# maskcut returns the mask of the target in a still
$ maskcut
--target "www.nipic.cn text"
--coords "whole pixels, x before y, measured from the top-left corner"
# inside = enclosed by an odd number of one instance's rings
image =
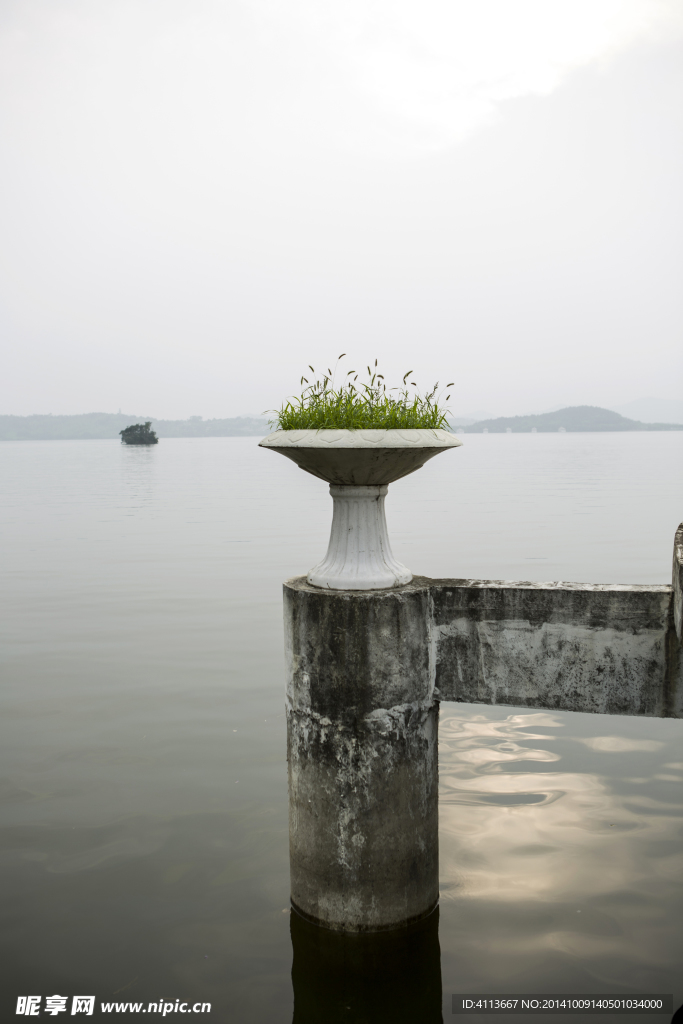
[[[77,996],[69,997],[56,994],[45,998],[43,1005],[43,996],[19,996],[17,1000],[16,1015],[39,1016],[44,1015],[53,1016],[70,1011],[69,1015],[78,1015],[92,1016],[97,1003],[96,996]],[[178,999],[172,1001],[161,1000],[147,1003],[137,1002],[115,1002],[99,1001],[99,1010],[103,1013],[158,1013],[162,1016],[172,1013],[211,1013],[211,1004],[207,1002],[198,1002],[192,1003]]]

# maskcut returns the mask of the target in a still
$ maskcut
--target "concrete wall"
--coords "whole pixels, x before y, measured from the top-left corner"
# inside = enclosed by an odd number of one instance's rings
[[[430,589],[430,638],[437,696],[444,700],[491,704],[503,704],[584,712],[662,717],[683,717],[683,523],[674,538],[672,585],[653,586],[460,580],[424,580]]]
[[[437,580],[430,585],[433,604],[431,629],[435,664],[435,684],[441,699],[474,703],[501,704],[595,713],[654,716],[680,716],[683,710],[676,652],[678,641],[672,645],[672,587],[551,583],[543,584],[466,580]]]

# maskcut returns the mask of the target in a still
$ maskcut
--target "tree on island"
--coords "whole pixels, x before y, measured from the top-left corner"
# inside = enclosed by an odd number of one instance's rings
[[[123,443],[129,445],[150,445],[158,443],[158,438],[155,432],[151,428],[151,421],[147,421],[145,424],[135,424],[127,427],[119,432]]]

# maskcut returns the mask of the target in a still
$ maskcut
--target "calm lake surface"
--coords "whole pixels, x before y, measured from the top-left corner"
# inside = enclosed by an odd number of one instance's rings
[[[247,438],[165,439],[155,448],[126,448],[113,441],[0,443],[2,503],[2,670],[0,763],[2,891],[2,1019],[13,1019],[18,995],[93,994],[98,1000],[211,1002],[206,1021],[291,1022],[294,1011],[289,902],[281,582],[310,568],[326,551],[332,504],[325,485]],[[441,710],[441,904],[438,934],[444,1019],[450,1021],[452,992],[674,993],[674,1007],[683,1003],[683,722],[443,704]],[[415,572],[429,576],[660,584],[670,582],[673,534],[683,515],[683,432],[617,434],[463,435],[464,445],[390,488],[387,511],[394,553]],[[297,1022],[316,1019],[306,1007],[330,993],[324,1021],[417,1020],[389,999],[367,1011],[363,978],[338,1001],[332,965],[311,969],[310,935],[298,941]],[[439,950],[435,936],[418,971],[401,973],[402,1005],[411,1005],[411,985],[438,988]],[[440,1008],[425,996],[423,1022],[440,1021]],[[326,969],[332,981],[312,991]],[[149,1019],[129,1012],[119,1020]]]

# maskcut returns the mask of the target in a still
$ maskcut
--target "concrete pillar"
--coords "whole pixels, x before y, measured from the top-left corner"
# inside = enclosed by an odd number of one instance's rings
[[[672,604],[673,626],[679,644],[683,644],[683,523],[681,523],[676,532],[674,540],[672,575],[672,587],[673,597]]]
[[[293,907],[304,917],[333,930],[358,932],[390,930],[427,917],[438,902],[438,765],[437,754],[438,706],[434,698],[432,651],[429,639],[430,581],[418,578],[398,589],[372,592],[326,591],[310,586],[304,577],[288,581],[284,587],[287,687],[291,889]]]

